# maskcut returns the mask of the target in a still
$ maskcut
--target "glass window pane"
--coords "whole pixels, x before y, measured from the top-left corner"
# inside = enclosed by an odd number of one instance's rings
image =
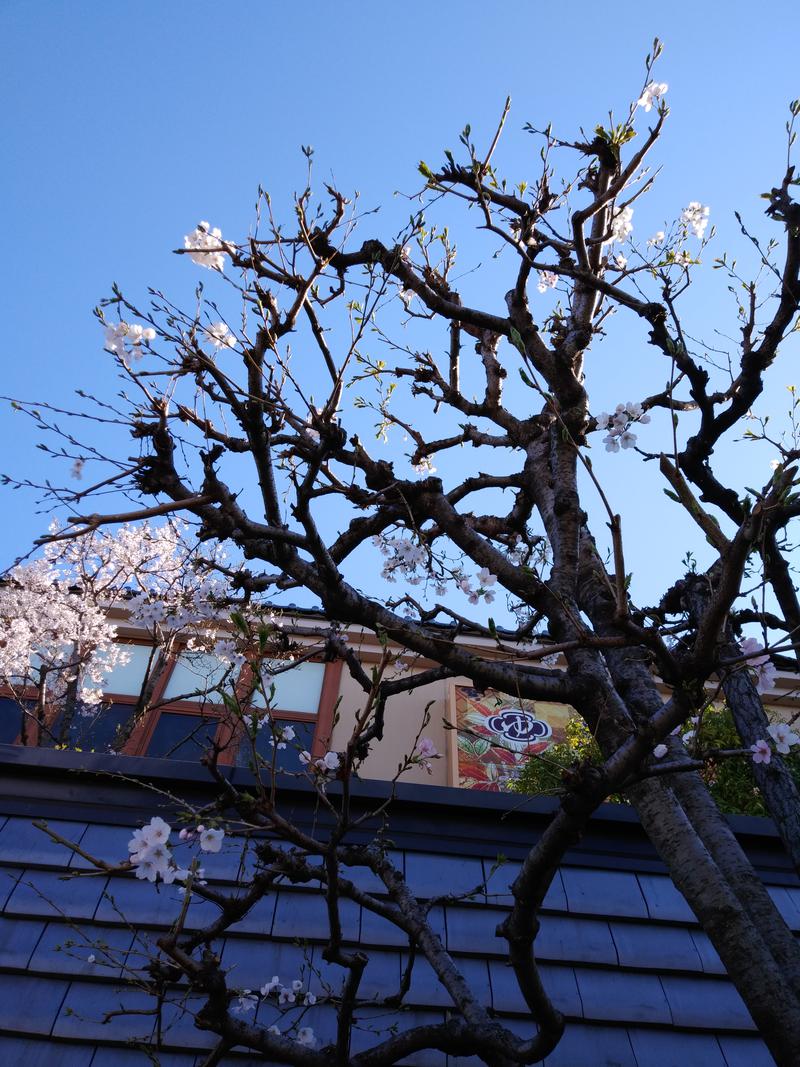
[[[277,725],[284,727],[291,727],[295,735],[293,739],[285,742],[285,748],[278,749],[276,766],[283,771],[298,772],[304,769],[299,760],[300,751],[311,750],[316,723],[312,721],[277,720]],[[272,763],[274,748],[272,744],[273,734],[268,723],[257,732],[256,743],[256,751],[269,767]],[[249,741],[245,740],[238,749],[236,760],[238,766],[252,766],[253,760],[252,747]]]
[[[196,761],[207,751],[219,725],[219,720],[215,718],[162,711],[146,752],[149,756]]]
[[[21,709],[19,704],[11,698],[3,697],[0,701],[0,743],[10,744],[15,742],[20,732],[21,724]]]
[[[274,677],[274,695],[271,701],[272,709],[312,714],[317,714],[325,670],[325,664],[321,663],[307,662]],[[257,707],[265,707],[265,701],[262,693],[257,691],[253,693],[252,704]],[[273,665],[276,670],[285,667],[285,661]]]
[[[221,702],[219,695],[215,690],[223,681],[226,688],[232,689],[236,674],[214,654],[198,652],[184,652],[179,657],[174,667],[165,691],[164,699],[169,700],[185,699],[195,702],[211,701],[217,703]]]
[[[124,647],[129,654],[129,658],[126,664],[115,667],[105,676],[104,691],[110,693],[139,697],[152,654],[152,663],[154,667],[157,657],[151,646],[130,644]]]
[[[71,749],[79,748],[85,751],[108,752],[117,752],[120,746],[119,742],[118,731],[126,725],[134,711],[134,705],[114,704],[86,708],[86,713],[82,714],[79,708],[64,729],[63,715],[59,715],[51,727],[51,736],[42,737],[42,747],[50,747],[56,744],[65,744]]]

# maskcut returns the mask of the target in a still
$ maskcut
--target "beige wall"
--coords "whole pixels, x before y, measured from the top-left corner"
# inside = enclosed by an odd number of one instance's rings
[[[396,697],[389,701],[386,709],[384,739],[373,746],[373,750],[359,771],[361,778],[388,780],[392,779],[404,757],[412,751],[415,738],[422,724],[425,705],[430,701],[435,701],[429,710],[430,722],[422,734],[433,741],[443,758],[432,761],[432,771],[430,775],[418,766],[407,771],[399,781],[444,785],[448,785],[448,736],[443,724],[449,682],[443,681]],[[351,735],[357,714],[364,706],[364,693],[344,671],[340,690],[339,721],[334,729],[331,747],[336,750],[344,749]]]

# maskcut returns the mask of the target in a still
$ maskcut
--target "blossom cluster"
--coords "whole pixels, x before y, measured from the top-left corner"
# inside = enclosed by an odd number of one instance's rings
[[[637,103],[646,112],[650,111],[658,99],[662,98],[668,90],[668,84],[651,81],[647,85]]]
[[[282,724],[271,722],[272,735],[268,742],[278,750],[285,750],[287,743],[295,739],[295,731],[293,727],[287,724]],[[262,716],[257,727],[262,728],[266,723],[270,721],[268,716]]]
[[[627,449],[635,445],[637,437],[630,429],[631,423],[636,422],[646,424],[650,422],[650,416],[645,411],[641,403],[628,402],[624,404],[618,404],[613,415],[603,411],[597,418],[597,429],[609,431],[603,442],[608,452],[618,452],[620,448]]]
[[[776,669],[761,643],[756,638],[746,638],[740,642],[739,646],[743,656],[747,657],[747,666],[752,670],[757,689],[761,693],[767,692],[773,687],[776,674]]]
[[[189,257],[194,263],[210,269],[223,270],[227,248],[222,239],[221,231],[218,227],[211,228],[207,221],[200,221],[194,231],[184,237],[184,247],[189,253]]]
[[[539,280],[537,286],[537,290],[541,293],[545,293],[547,290],[555,287],[558,281],[558,275],[552,271],[541,270],[539,273]]]
[[[34,685],[45,686],[49,700],[62,699],[69,688],[74,688],[81,705],[87,708],[101,703],[103,682],[110,671],[126,663],[130,655],[126,648],[115,643],[116,628],[87,585],[73,585],[71,570],[61,567],[47,550],[44,558],[14,568],[0,588],[0,621],[3,631],[3,640],[0,644],[0,682],[13,688]]]
[[[151,327],[144,327],[139,324],[130,324],[121,320],[118,324],[106,324],[105,339],[105,349],[123,358],[129,355],[136,360],[140,359],[143,354],[142,345],[151,343],[156,337],[156,330]]]
[[[412,585],[419,585],[424,579],[424,574],[418,573],[418,568],[427,568],[428,554],[424,546],[408,538],[391,538],[386,535],[378,535],[373,538],[373,543],[385,558],[381,574],[384,579],[394,583],[399,576]]]
[[[435,473],[437,468],[433,464],[431,458],[428,456],[422,456],[418,462],[411,465],[414,472],[421,475],[426,475]]]
[[[633,211],[633,207],[627,206],[615,212],[611,221],[611,240],[621,243],[625,241],[630,235],[633,229],[632,221]]]
[[[328,751],[323,757],[313,760],[309,750],[305,750],[300,753],[299,759],[301,764],[323,779],[335,777],[341,767],[341,757],[339,753],[335,751]]]
[[[430,774],[432,773],[432,760],[440,758],[440,754],[436,748],[434,742],[428,738],[421,738],[416,745],[412,761],[416,763]]]
[[[203,329],[208,339],[216,349],[225,348],[233,348],[236,344],[236,337],[225,322],[220,321],[212,324]]]
[[[259,994],[247,988],[240,992],[232,1010],[238,1014],[245,1014],[256,1010],[262,997],[265,1002],[274,997],[280,1007],[290,1007],[294,1005],[313,1006],[317,1001],[316,995],[309,990],[305,990],[303,980],[294,979],[288,987],[281,983],[279,976],[275,975],[261,987]],[[306,1026],[298,1029],[295,1038],[297,1043],[306,1047],[315,1048],[317,1041],[313,1028]],[[268,1033],[282,1037],[280,1028],[273,1024],[268,1029]]]
[[[459,587],[467,596],[471,604],[477,604],[482,597],[485,603],[490,604],[495,600],[495,592],[490,588],[496,584],[497,578],[484,566],[478,573],[476,577],[471,579],[467,576],[461,577],[458,583]],[[477,587],[473,587],[473,582],[477,582]]]
[[[682,212],[680,220],[693,235],[699,239],[703,238],[709,220],[710,208],[697,201],[692,201]]]
[[[789,724],[783,722],[770,724],[767,731],[777,752],[783,755],[788,755],[793,747],[800,744],[800,736],[792,730]],[[770,764],[772,756],[772,750],[770,744],[765,739],[758,739],[751,747],[753,763]]]
[[[179,867],[173,857],[170,844],[171,826],[164,820],[157,816],[140,829],[136,829],[128,845],[130,860],[138,879],[156,882],[159,878],[166,884],[187,881],[192,874],[191,869]],[[208,828],[201,825],[194,831],[182,830],[179,836],[182,841],[189,842],[198,839],[201,851],[207,853],[219,853],[225,835],[223,830]],[[193,873],[201,880],[203,873],[201,868]]]

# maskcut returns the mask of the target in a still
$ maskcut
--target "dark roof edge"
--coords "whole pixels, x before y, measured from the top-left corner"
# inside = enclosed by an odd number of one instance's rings
[[[193,792],[210,790],[213,784],[205,767],[191,762],[143,757],[124,757],[0,744],[0,782],[9,777],[91,779],[123,778],[128,782],[155,785],[166,789],[185,788]],[[543,822],[560,806],[554,797],[526,797],[515,794],[497,793],[423,784],[398,783],[394,787],[395,798],[404,807],[423,806],[430,814],[433,807],[441,817],[451,814],[462,818],[472,812],[478,818],[491,813],[504,819]],[[613,834],[642,833],[636,813],[624,804],[602,804],[591,819],[594,832],[604,827]],[[770,819],[750,816],[726,816],[731,828],[737,835],[768,846],[777,843],[778,833]],[[368,802],[385,798],[392,790],[391,782],[364,779],[351,782],[352,797]],[[290,778],[282,785],[284,795],[294,794],[299,799],[313,796],[313,786],[302,778]],[[254,782],[253,774],[245,768],[230,768],[225,771],[231,782],[243,787]],[[340,787],[333,782],[328,789],[334,794]]]

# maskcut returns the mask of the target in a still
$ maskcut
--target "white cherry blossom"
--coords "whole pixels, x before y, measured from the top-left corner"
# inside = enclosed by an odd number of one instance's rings
[[[412,468],[417,474],[424,475],[435,473],[437,468],[433,465],[431,458],[428,456],[422,456],[417,464],[412,464]]]
[[[221,229],[215,227],[211,228],[207,221],[200,221],[193,232],[184,236],[184,247],[189,253],[189,258],[198,265],[211,269],[223,271],[227,249],[222,239]]]
[[[792,730],[789,724],[781,722],[771,724],[768,728],[768,733],[772,739],[777,752],[783,755],[789,754],[791,749],[794,745],[800,744],[800,736]]]
[[[710,208],[697,201],[691,201],[681,214],[680,220],[695,237],[702,239],[708,224],[710,212]]]
[[[621,243],[625,241],[630,235],[633,229],[632,221],[633,211],[632,207],[628,206],[618,210],[614,215],[611,222],[611,240]]]
[[[770,764],[772,753],[769,745],[764,739],[760,739],[750,746],[753,763],[760,764]]]
[[[204,828],[199,834],[199,842],[201,850],[207,853],[217,853],[220,851],[225,834],[224,830],[211,828]]]
[[[205,328],[205,332],[208,339],[217,350],[224,347],[233,348],[236,344],[236,338],[226,323],[220,321]]]
[[[544,294],[547,290],[555,287],[558,281],[558,276],[556,273],[549,271],[543,270],[539,272],[539,280],[537,286],[538,291]]]
[[[767,692],[773,687],[776,674],[776,670],[762,644],[755,638],[747,638],[740,642],[740,649],[743,655],[747,657],[747,665],[754,672],[757,691],[761,693]]]
[[[668,90],[668,84],[651,81],[646,86],[637,102],[638,106],[641,106],[645,112],[649,112],[657,101],[665,95]]]
[[[317,1040],[313,1028],[308,1026],[299,1028],[296,1039],[297,1043],[306,1047],[313,1048],[317,1045]]]

